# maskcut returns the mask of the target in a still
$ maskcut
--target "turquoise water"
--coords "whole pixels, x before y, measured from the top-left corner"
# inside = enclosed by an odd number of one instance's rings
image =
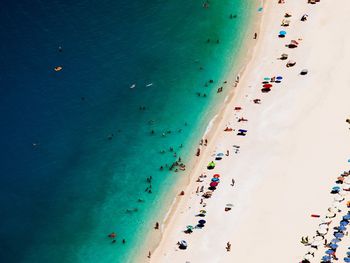
[[[171,0],[167,1],[79,0],[74,2],[58,1],[46,2],[37,0],[29,1],[3,1],[0,11],[0,30],[2,34],[0,68],[1,143],[3,147],[1,162],[0,203],[0,262],[128,262],[143,242],[146,233],[153,225],[163,203],[164,194],[171,191],[178,178],[187,174],[159,170],[159,166],[173,163],[178,156],[188,163],[193,153],[193,144],[204,131],[215,104],[223,100],[228,88],[218,96],[216,92],[232,58],[239,49],[253,3],[236,0],[209,1],[209,9],[202,8],[202,1]],[[145,179],[152,175],[152,194],[144,191],[149,185]],[[117,232],[116,243],[112,243],[107,234]],[[54,72],[53,67],[63,65],[63,71]],[[212,78],[215,83],[204,86]],[[135,89],[128,88],[135,83]],[[126,245],[120,242],[126,238]],[[168,151],[171,146],[175,152]]]

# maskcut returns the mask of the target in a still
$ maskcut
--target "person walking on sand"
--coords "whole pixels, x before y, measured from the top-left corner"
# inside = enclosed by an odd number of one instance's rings
[[[151,258],[151,252],[150,250],[147,257],[150,258]]]
[[[154,227],[157,231],[159,228],[159,222],[156,222],[155,227]]]
[[[254,39],[257,39],[257,33],[254,33]]]
[[[233,178],[232,181],[231,186],[233,187],[235,183],[235,180]]]

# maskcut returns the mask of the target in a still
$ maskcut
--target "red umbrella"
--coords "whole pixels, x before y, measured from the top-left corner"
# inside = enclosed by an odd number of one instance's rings
[[[272,86],[272,84],[264,84],[263,87],[266,88],[271,88]]]
[[[218,184],[218,182],[211,182],[210,185],[212,187],[216,187]]]
[[[221,176],[218,174],[214,174],[213,177],[215,178],[219,178]]]

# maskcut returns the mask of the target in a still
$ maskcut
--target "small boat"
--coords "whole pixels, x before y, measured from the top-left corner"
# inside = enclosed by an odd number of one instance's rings
[[[145,86],[148,87],[149,87],[153,85],[153,83],[150,83]]]
[[[132,89],[136,87],[136,84],[132,84],[130,87],[130,89]]]
[[[54,69],[56,72],[60,71],[64,68],[61,66],[56,66]]]

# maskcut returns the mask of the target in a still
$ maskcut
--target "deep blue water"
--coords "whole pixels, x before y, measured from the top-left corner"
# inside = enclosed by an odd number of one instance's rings
[[[191,141],[206,128],[202,125],[210,115],[210,109],[229,57],[238,50],[252,4],[239,0],[211,0],[209,9],[202,8],[202,1],[169,0],[165,1],[127,0],[27,1],[6,1],[1,1],[0,16],[0,142],[2,147],[0,173],[0,262],[109,262],[126,262],[155,220],[151,218],[162,205],[161,197],[175,183],[179,173],[159,171],[159,167],[178,159],[168,150],[170,146],[186,160],[190,157]],[[145,192],[147,176],[153,176],[152,194]],[[113,231],[118,234],[116,243],[112,244],[106,235]],[[58,73],[52,70],[58,65],[64,69]],[[197,96],[195,92],[206,93],[206,98]],[[204,85],[209,79],[213,79],[215,84]],[[123,237],[127,240],[125,245],[120,244]],[[235,14],[237,18],[229,19],[230,14]],[[135,83],[135,89],[128,88]],[[140,197],[145,202],[137,202]]]

